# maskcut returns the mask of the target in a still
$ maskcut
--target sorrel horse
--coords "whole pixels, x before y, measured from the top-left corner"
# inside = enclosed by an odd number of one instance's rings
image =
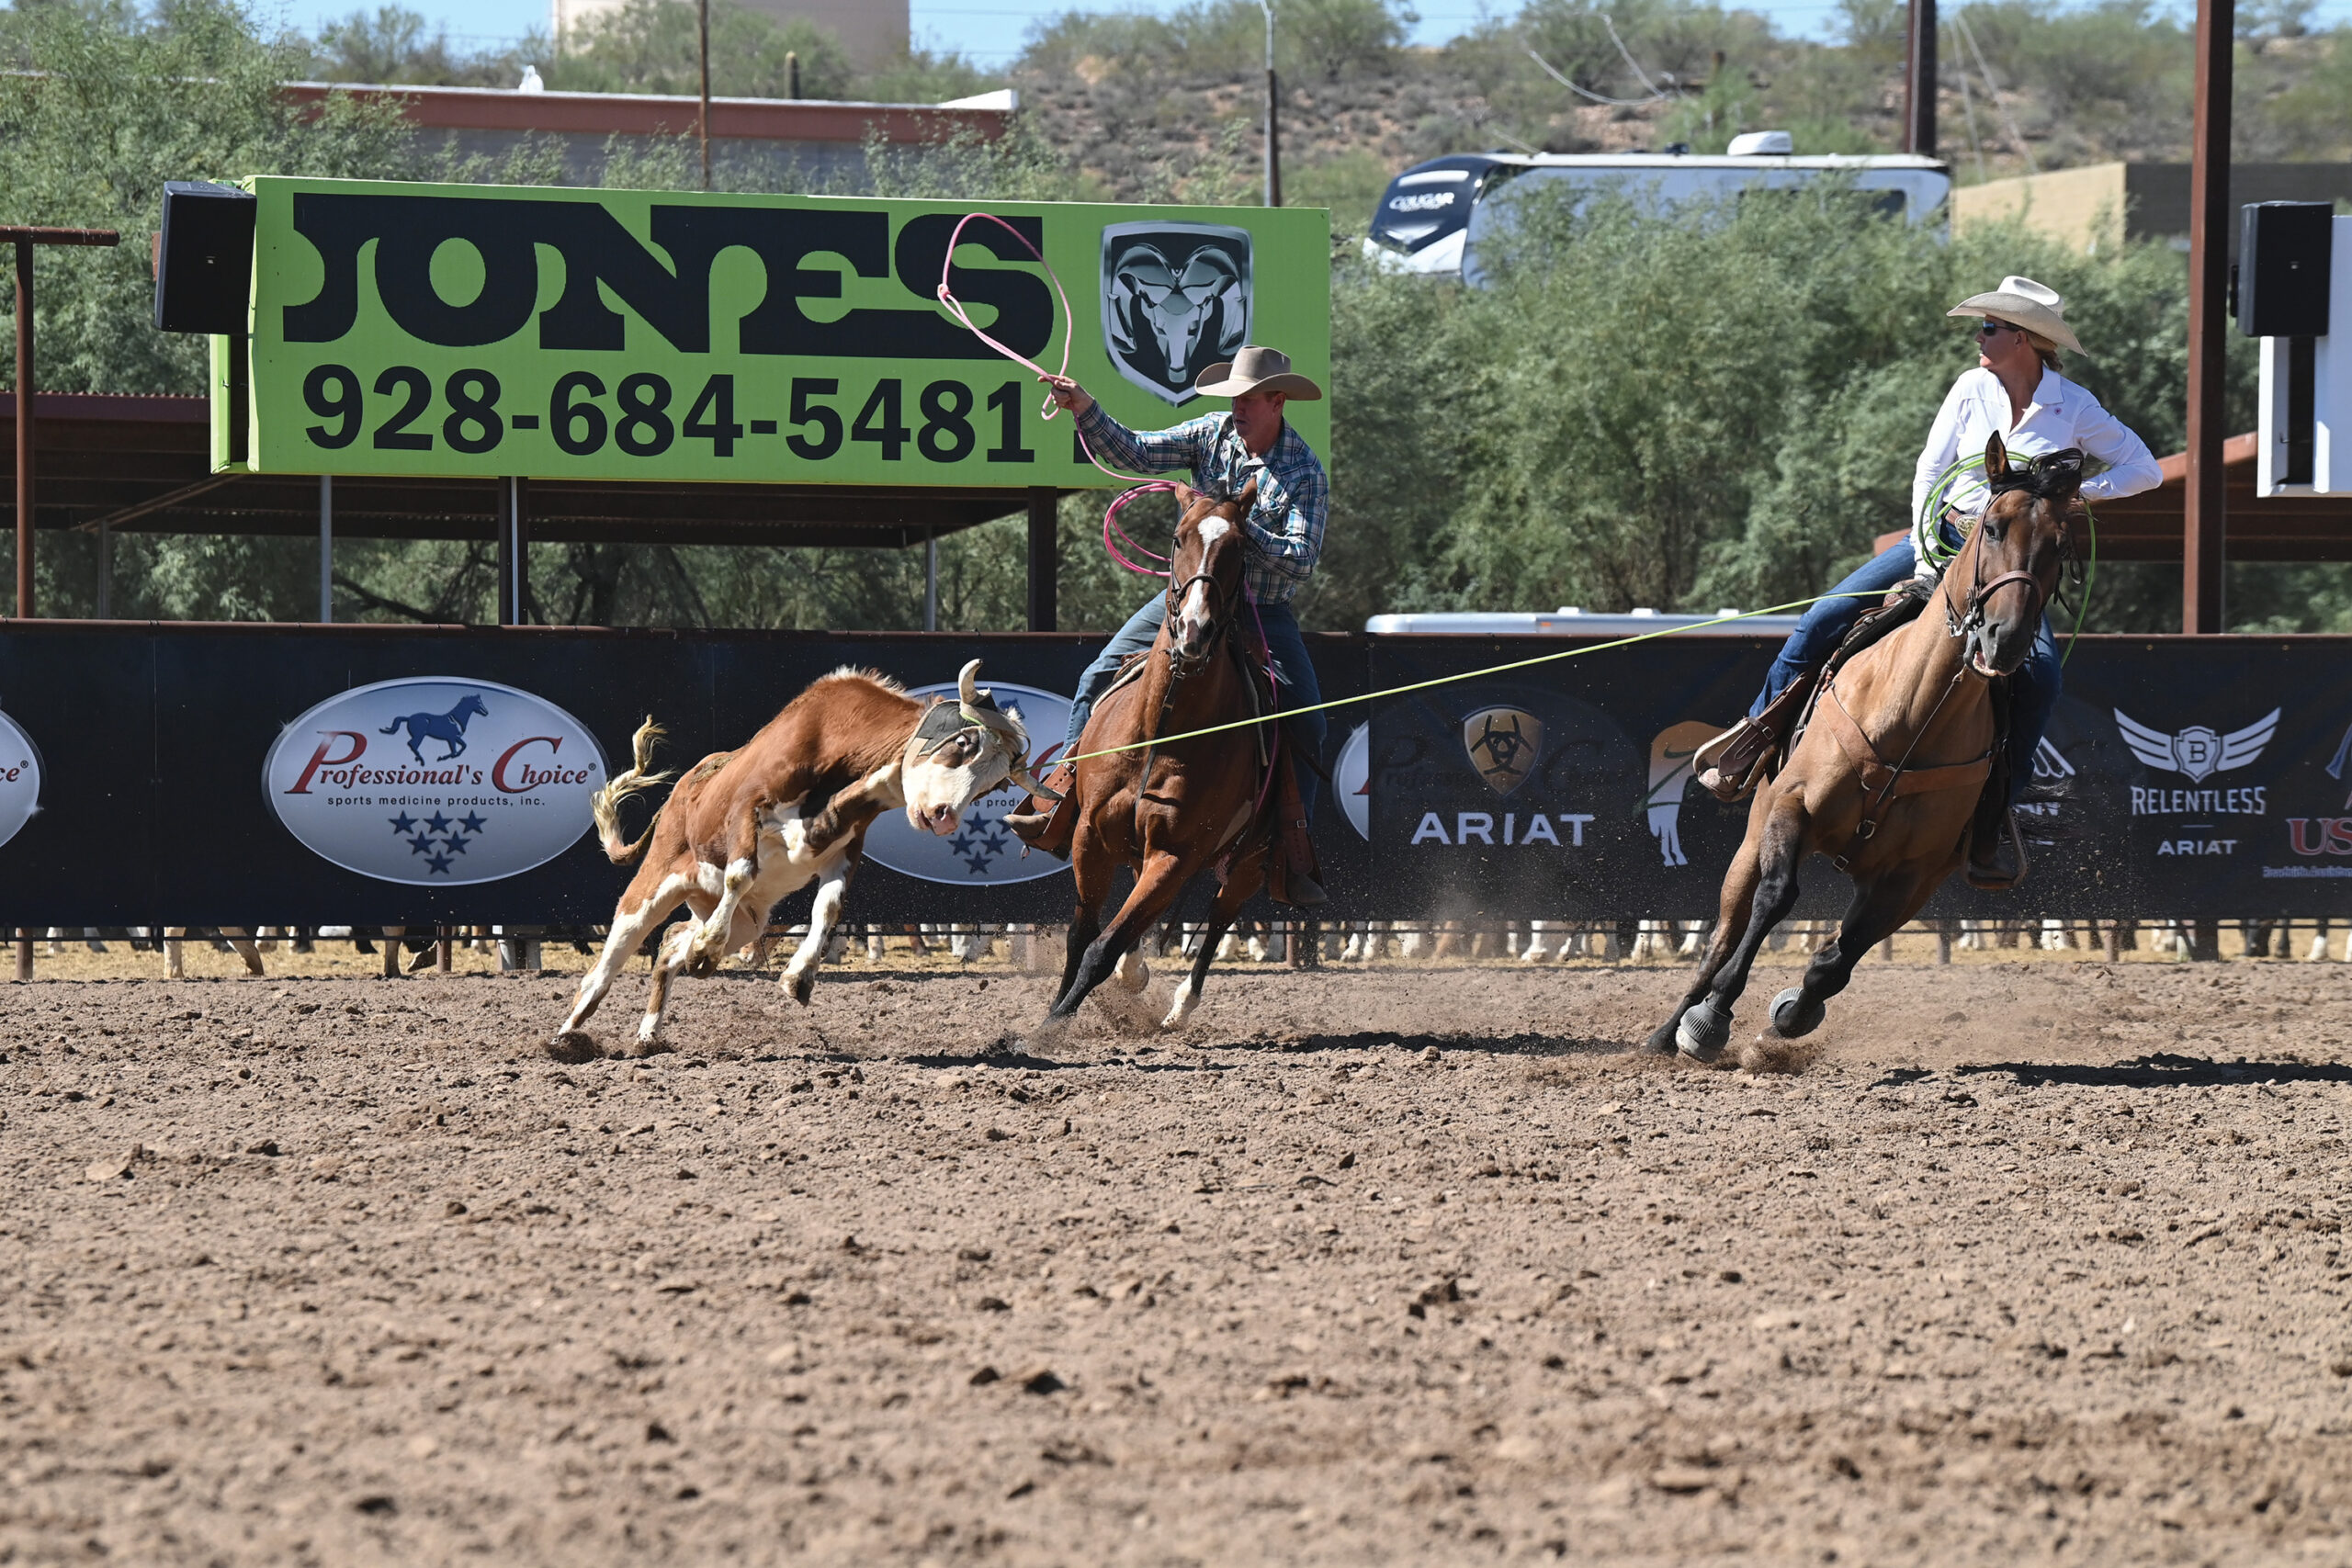
[[[2068,513],[2080,485],[2082,453],[2071,449],[2012,466],[1997,434],[1987,443],[1984,475],[1994,498],[1917,619],[1855,655],[1825,682],[1809,722],[1777,773],[1757,789],[1745,836],[1722,888],[1719,922],[1693,984],[1647,1048],[1713,1063],[1729,1041],[1733,1011],[1764,938],[1795,904],[1802,863],[1818,851],[1852,879],[1856,890],[1835,938],[1815,954],[1800,984],[1773,998],[1770,1028],[1777,1038],[1796,1039],[1816,1029],[1863,953],[1911,919],[1962,860],[1967,831],[1998,744],[1989,682],[2015,671],[2030,652],[2071,544]]]
[[[1060,993],[1048,1013],[1048,1028],[1066,1021],[1107,977],[1139,991],[1148,976],[1134,948],[1200,872],[1223,861],[1221,886],[1192,972],[1179,986],[1162,1027],[1176,1028],[1195,1008],[1219,940],[1266,876],[1268,770],[1254,734],[1272,747],[1275,724],[1144,746],[1137,744],[1253,716],[1261,711],[1245,664],[1257,642],[1243,589],[1244,537],[1238,525],[1256,502],[1254,481],[1238,496],[1221,500],[1179,486],[1175,494],[1182,512],[1172,549],[1165,618],[1139,677],[1122,680],[1097,703],[1080,741],[1080,753],[1136,745],[1078,762],[1072,786],[1078,815],[1070,853],[1078,898]],[[1120,864],[1136,868],[1136,885],[1107,929],[1101,914]]]

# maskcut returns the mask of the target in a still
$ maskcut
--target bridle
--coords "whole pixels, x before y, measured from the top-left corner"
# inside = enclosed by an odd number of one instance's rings
[[[1208,585],[1213,622],[1212,631],[1198,653],[1188,658],[1180,652],[1175,637],[1170,637],[1167,656],[1172,677],[1179,679],[1202,668],[1227,637],[1234,616],[1235,603],[1243,581],[1238,571],[1231,586],[1221,584],[1213,571],[1204,570],[1181,580],[1175,576],[1172,558],[1165,597],[1164,618],[1176,617],[1184,596],[1197,584]],[[1204,547],[1203,562],[1205,567],[1208,550]]]
[[[1977,523],[1971,558],[1971,589],[1962,609],[1956,614],[1949,575],[1939,594],[1950,637],[1965,638],[1984,629],[1986,606],[1994,594],[2013,583],[2024,584],[2031,596],[2025,618],[2030,622],[2041,617],[2053,592],[2032,570],[2014,570],[1984,580],[1984,545],[1991,516],[1990,506]],[[2068,448],[2035,458],[1991,479],[1988,486],[1996,498],[2011,491],[2028,490],[2040,501],[2054,502],[2051,490],[2078,488],[2083,455],[2078,449]],[[2073,558],[2073,533],[2065,515],[2062,511],[2057,541],[2060,565]]]

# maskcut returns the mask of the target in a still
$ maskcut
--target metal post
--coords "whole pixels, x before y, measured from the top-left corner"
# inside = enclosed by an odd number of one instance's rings
[[[1027,591],[1026,628],[1032,631],[1057,630],[1057,587],[1058,570],[1057,529],[1058,493],[1050,488],[1032,488],[1028,492]]]
[[[16,979],[19,982],[29,982],[34,976],[34,947],[31,929],[27,928],[18,930],[16,949]]]
[[[796,51],[787,51],[786,60],[787,87],[787,98],[795,100],[802,96],[799,56]]]
[[[34,613],[34,383],[33,243],[20,238],[16,244],[16,330],[17,333],[15,451],[16,567],[16,615],[29,618]],[[19,968],[28,968],[30,949],[28,942],[20,951]]]
[[[711,162],[709,134],[710,96],[709,27],[709,0],[698,0],[699,71],[699,104],[698,134],[700,148],[701,186],[706,192],[711,188]]]
[[[1938,22],[1936,0],[1909,0],[1905,77],[1905,119],[1904,149],[1906,152],[1933,157],[1937,151]]]
[[[111,619],[111,579],[112,529],[110,524],[102,519],[97,529],[97,555],[96,615],[99,619]]]
[[[333,476],[322,474],[319,479],[319,623],[333,624],[332,550],[333,547]]]
[[[2199,0],[2196,36],[2195,99],[2190,198],[2188,392],[2183,555],[2183,631],[2216,635],[2224,629],[2226,495],[2223,460],[2229,196],[2234,0]]]
[[[17,347],[15,389],[16,615],[28,618],[35,614],[34,578],[34,435],[35,413],[33,256],[36,244],[111,247],[119,242],[115,231],[11,226],[0,229],[0,243],[14,243],[16,254],[16,310]]]
[[[1274,62],[1274,13],[1271,0],[1259,0],[1265,17],[1264,194],[1267,207],[1282,206],[1278,140],[1278,83]]]
[[[929,633],[938,631],[938,545],[935,535],[926,530],[926,542],[924,630]]]
[[[499,595],[499,624],[512,626],[524,624],[527,584],[527,536],[523,513],[525,491],[522,480],[515,476],[499,479],[497,512]]]

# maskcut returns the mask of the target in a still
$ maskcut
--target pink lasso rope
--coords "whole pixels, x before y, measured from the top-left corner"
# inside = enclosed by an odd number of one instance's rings
[[[1067,379],[1069,352],[1074,334],[1074,313],[1058,275],[1035,244],[1014,226],[994,214],[972,212],[961,219],[951,234],[943,261],[943,273],[935,293],[942,304],[956,321],[1000,355],[1046,379]],[[1052,373],[980,328],[950,288],[953,257],[966,227],[977,219],[989,220],[1012,234],[1043,268],[1055,290],[1065,321],[1060,367]],[[1132,572],[1166,578],[1169,571],[1140,565],[1122,551],[1114,537],[1136,554],[1167,564],[1167,558],[1138,545],[1115,523],[1116,513],[1139,494],[1170,492],[1177,487],[1166,480],[1143,479],[1114,469],[1095,456],[1080,429],[1077,439],[1091,464],[1105,475],[1134,486],[1112,501],[1104,514],[1104,547],[1114,560]],[[1042,407],[1041,419],[1050,423],[1060,410],[1049,389]]]

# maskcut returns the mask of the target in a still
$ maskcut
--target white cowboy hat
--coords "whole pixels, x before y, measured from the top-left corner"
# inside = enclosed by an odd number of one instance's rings
[[[1996,290],[1971,296],[1947,313],[1952,317],[1989,317],[2015,325],[2077,353],[2086,352],[2064,319],[2064,302],[2057,291],[2027,277],[2011,276],[2004,278]]]
[[[1212,365],[1202,372],[1194,383],[1195,391],[1205,395],[1234,397],[1256,389],[1283,392],[1298,400],[1320,400],[1324,395],[1320,388],[1307,377],[1292,371],[1290,357],[1272,348],[1246,344],[1232,361]]]

